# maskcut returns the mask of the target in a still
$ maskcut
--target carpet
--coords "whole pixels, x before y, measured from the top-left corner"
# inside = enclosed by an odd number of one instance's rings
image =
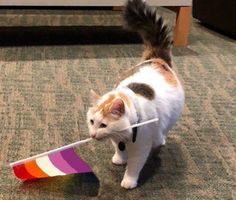
[[[210,199],[236,199],[236,111],[235,106],[236,86],[236,41],[223,36],[204,27],[194,20],[192,25],[188,48],[173,48],[173,66],[184,86],[186,94],[186,101],[184,111],[168,138],[166,145],[159,154],[154,155],[150,158],[142,171],[138,188],[128,191],[120,187],[125,167],[111,165],[113,150],[109,141],[101,142],[94,141],[78,148],[78,153],[94,168],[94,174],[72,175],[22,183],[14,177],[8,163],[28,157],[88,137],[88,131],[86,123],[86,112],[89,106],[89,90],[93,89],[102,94],[112,89],[118,74],[139,62],[142,48],[138,38],[131,42],[127,34],[119,38],[119,42],[112,43],[116,28],[110,26],[117,26],[121,24],[120,12],[97,10],[15,10],[1,9],[0,14],[1,37],[0,49],[0,199],[6,200],[10,199],[31,200],[54,199],[58,200],[67,199],[128,199],[132,200],[141,199],[177,199],[181,200]],[[66,32],[66,26],[105,26],[114,32],[104,31],[99,36],[105,43],[98,41],[96,31],[81,29],[83,33],[80,38],[76,39],[80,33],[79,29],[72,28],[72,41],[70,37],[71,32]],[[168,10],[160,9],[160,13],[173,24],[174,14]],[[83,42],[83,36],[87,35],[88,43]],[[56,30],[60,31],[54,42]],[[56,29],[46,27],[54,25]],[[27,35],[18,32],[27,31]],[[52,31],[47,34],[47,28]],[[104,38],[109,38],[106,43]],[[23,30],[21,26],[27,26]]]

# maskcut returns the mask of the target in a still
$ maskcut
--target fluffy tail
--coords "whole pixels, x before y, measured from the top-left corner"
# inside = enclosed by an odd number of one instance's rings
[[[124,14],[125,28],[138,32],[141,36],[143,40],[145,45],[145,49],[143,53],[143,60],[147,60],[153,58],[161,58],[167,62],[171,67],[171,54],[172,38],[170,32],[171,32],[168,26],[163,23],[163,18],[158,15],[156,9],[154,9],[141,0],[128,0],[125,6],[124,10]]]

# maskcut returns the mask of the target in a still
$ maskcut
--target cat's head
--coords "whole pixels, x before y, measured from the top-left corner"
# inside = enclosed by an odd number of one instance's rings
[[[130,137],[130,133],[127,131],[119,131],[129,126],[130,124],[128,117],[128,108],[129,100],[124,96],[118,93],[112,92],[108,93],[101,97],[93,91],[91,89],[90,96],[92,105],[89,109],[87,115],[87,122],[88,124],[90,137],[100,140],[100,139],[109,138],[117,139],[121,141],[125,141]]]

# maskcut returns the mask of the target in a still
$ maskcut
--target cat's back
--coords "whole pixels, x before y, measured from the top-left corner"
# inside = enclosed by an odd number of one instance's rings
[[[125,73],[126,77],[123,77],[123,79],[119,84],[119,86],[128,86],[135,83],[136,85],[140,84],[144,84],[148,86],[153,89],[156,93],[160,95],[172,91],[182,91],[182,87],[180,82],[175,72],[161,59],[152,59],[143,62],[132,68]]]
[[[158,116],[160,126],[163,131],[163,134],[167,134],[168,130],[173,126],[180,115],[184,105],[184,101],[185,97],[183,88],[176,74],[163,60],[158,58],[159,59],[154,59],[145,61],[131,70],[133,72],[120,83],[117,87],[126,87],[132,90],[137,98],[142,108],[143,112],[148,119]]]

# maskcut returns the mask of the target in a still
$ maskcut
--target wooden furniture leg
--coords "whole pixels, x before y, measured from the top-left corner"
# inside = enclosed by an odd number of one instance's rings
[[[184,6],[182,7],[178,7],[177,12],[176,19],[176,23],[174,31],[174,45],[177,46],[187,46],[188,42],[188,38],[190,27],[191,19],[192,7],[190,6]]]

